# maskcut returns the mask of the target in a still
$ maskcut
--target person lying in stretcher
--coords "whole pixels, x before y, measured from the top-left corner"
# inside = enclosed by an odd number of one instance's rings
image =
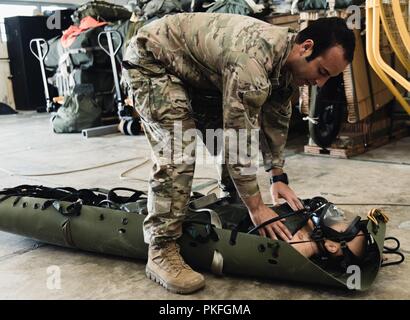
[[[367,221],[362,219],[358,216],[351,220],[347,220],[342,210],[321,197],[311,199],[305,209],[294,212],[290,212],[290,208],[285,204],[279,207],[274,208],[282,219],[281,220],[288,228],[293,236],[290,240],[282,239],[287,242],[296,250],[306,258],[319,258],[319,260],[327,260],[328,264],[345,269],[350,265],[361,265],[371,253],[370,249],[372,240],[367,231]],[[253,233],[260,228],[256,227],[251,230],[247,233]],[[385,220],[389,219],[385,216]]]

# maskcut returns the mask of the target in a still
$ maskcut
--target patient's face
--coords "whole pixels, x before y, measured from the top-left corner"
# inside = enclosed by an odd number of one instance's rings
[[[361,230],[354,239],[346,243],[349,249],[355,256],[360,257],[363,255],[365,248],[366,238]],[[340,243],[330,240],[325,240],[324,246],[332,256],[338,257],[343,255]],[[347,229],[349,225],[343,222],[333,224],[331,228],[339,232],[343,232]]]

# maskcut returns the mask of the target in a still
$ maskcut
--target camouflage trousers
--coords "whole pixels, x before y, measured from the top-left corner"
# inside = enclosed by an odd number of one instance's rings
[[[123,76],[128,87],[128,94],[141,118],[144,130],[152,151],[153,167],[149,178],[148,199],[148,214],[144,222],[144,241],[151,245],[174,240],[180,237],[182,233],[182,222],[185,217],[190,196],[195,166],[195,156],[196,136],[192,135],[186,139],[185,134],[188,130],[201,130],[203,139],[206,139],[205,129],[215,129],[222,128],[222,97],[207,98],[202,94],[186,87],[180,79],[173,75],[166,72],[152,74],[141,68],[136,67],[123,71]],[[236,189],[224,164],[218,168],[220,187],[238,199]],[[213,155],[219,154],[221,148],[208,151]],[[178,135],[185,139],[176,139]]]

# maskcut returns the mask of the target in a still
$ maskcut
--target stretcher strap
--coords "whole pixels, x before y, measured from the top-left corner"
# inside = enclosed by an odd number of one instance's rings
[[[217,250],[214,250],[213,261],[212,259],[211,270],[212,272],[217,275],[223,275],[223,257],[221,253]]]
[[[62,227],[62,231],[64,239],[67,245],[71,247],[76,247],[72,237],[71,230],[70,219],[66,219],[68,220],[65,220],[61,227]]]
[[[391,240],[394,242],[395,242],[395,246],[391,247],[384,245],[383,249],[383,254],[386,255],[388,254],[397,255],[400,257],[400,260],[381,264],[381,267],[384,267],[398,264],[402,263],[405,259],[404,255],[400,252],[398,251],[400,247],[400,243],[398,239],[394,237],[386,237],[385,240],[385,242]]]

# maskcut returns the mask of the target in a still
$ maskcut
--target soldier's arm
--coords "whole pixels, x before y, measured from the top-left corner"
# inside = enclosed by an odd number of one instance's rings
[[[259,151],[259,146],[258,142],[259,130],[258,116],[261,108],[269,95],[270,83],[263,67],[255,60],[243,57],[237,59],[235,64],[227,66],[223,72],[223,85],[224,83],[223,96],[225,145],[225,161],[232,179],[241,197],[246,198],[259,194],[259,189],[256,177],[257,165],[254,158],[248,157],[249,151],[253,151],[252,156],[258,157]]]
[[[265,170],[270,171],[272,175],[279,175],[283,173],[284,159],[284,150],[287,138],[291,113],[291,104],[290,100],[292,95],[292,89],[285,89],[280,92],[273,92],[262,108],[260,120],[261,129],[260,134],[261,150],[263,155]],[[285,199],[293,210],[302,209],[303,205],[294,192],[289,186],[281,182],[275,182],[271,188],[271,194],[275,205],[280,197]]]
[[[253,129],[254,136],[258,137],[260,129],[258,120],[262,105],[265,103],[270,91],[270,83],[265,70],[259,63],[252,59],[246,59],[243,61],[237,58],[237,64],[226,69],[224,73],[224,90],[223,94],[224,112],[224,132],[230,138],[236,134],[236,140],[238,146],[246,140],[245,146],[250,147],[252,134]],[[258,161],[253,158],[243,157],[243,150],[230,150],[229,144],[225,139],[225,155],[233,154],[237,155],[236,161],[230,162],[231,159],[225,157],[228,170],[237,190],[247,207],[252,221],[256,226],[278,215],[263,203],[259,189],[256,174],[258,166]],[[268,236],[273,239],[277,239],[277,235],[283,239],[291,239],[291,234],[282,221],[277,221],[258,230],[262,236]],[[259,144],[256,138],[256,147],[254,139],[253,148],[248,148],[258,160],[259,150]],[[240,135],[240,130],[244,130],[249,134],[245,137]]]
[[[275,93],[273,93],[265,103],[262,108],[260,120],[260,128],[261,126],[260,137],[261,151],[262,151],[265,169],[266,171],[270,171],[275,174],[280,174],[284,165],[284,150],[288,134],[289,124],[292,110],[291,108],[290,97],[278,103],[275,99]]]

